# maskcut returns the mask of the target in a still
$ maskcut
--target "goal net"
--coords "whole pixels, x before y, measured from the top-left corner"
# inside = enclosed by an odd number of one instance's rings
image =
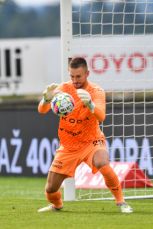
[[[153,174],[153,77],[152,73],[153,69],[153,46],[151,41],[153,38],[153,0],[82,0],[78,1],[72,1],[72,26],[69,31],[72,31],[72,38],[69,37],[70,51],[67,55],[76,56],[83,56],[87,60],[90,72],[90,80],[98,84],[106,91],[107,99],[107,114],[105,122],[100,125],[106,137],[107,145],[110,157],[111,165],[115,167],[118,161],[116,170],[122,183],[124,194],[126,198],[144,198],[153,197],[153,190],[152,186]],[[100,187],[98,182],[100,178],[95,178],[93,187],[91,180],[93,179],[88,169],[82,166],[76,178],[77,199],[108,199],[112,197],[108,189],[104,186]],[[81,172],[90,180],[84,186]],[[127,176],[123,178],[122,169],[128,165]],[[143,184],[138,185],[139,182]]]

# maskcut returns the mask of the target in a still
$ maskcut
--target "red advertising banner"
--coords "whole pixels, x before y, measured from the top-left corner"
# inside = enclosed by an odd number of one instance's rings
[[[129,162],[112,162],[111,165],[118,177],[123,188],[144,187],[153,187],[152,183],[151,182],[145,173],[138,167],[137,163]],[[92,174],[91,168],[83,162],[77,169],[75,175],[75,180],[76,188],[80,188],[89,189],[89,188],[93,189],[97,189],[106,188],[106,186],[103,177],[100,172],[95,173],[97,174]]]

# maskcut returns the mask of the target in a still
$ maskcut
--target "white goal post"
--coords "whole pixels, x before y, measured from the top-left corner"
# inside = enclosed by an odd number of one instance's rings
[[[60,0],[61,24],[61,81],[65,81],[69,79],[68,72],[68,59],[73,56],[81,56],[85,57],[88,63],[90,72],[90,79],[105,89],[107,96],[107,116],[106,120],[101,126],[106,136],[107,144],[111,162],[119,161],[120,162],[133,162],[138,164],[140,170],[144,172],[145,179],[149,178],[152,183],[153,179],[153,79],[152,75],[153,67],[153,46],[151,41],[153,38],[153,0],[80,0],[76,1],[70,0]],[[64,185],[64,200],[87,199],[110,199],[112,198],[107,189],[91,189],[85,190],[82,188],[76,190],[74,179],[70,178],[65,180]],[[129,189],[122,187],[126,198],[148,198],[153,197],[153,188],[149,188],[145,184],[143,188],[138,188],[135,184],[135,187]]]

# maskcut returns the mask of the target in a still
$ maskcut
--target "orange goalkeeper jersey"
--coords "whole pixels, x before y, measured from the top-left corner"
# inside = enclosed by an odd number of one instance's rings
[[[77,95],[77,91],[74,87],[71,81],[59,85],[58,89],[61,91],[68,93],[73,97],[75,102],[75,106],[73,111],[67,115],[60,118],[58,133],[59,138],[60,140],[60,144],[64,146],[65,148],[73,150],[78,149],[83,146],[86,142],[92,141],[96,143],[96,141],[105,141],[105,139],[104,135],[101,131],[98,123],[104,121],[105,117],[106,102],[105,101],[105,93],[100,87],[95,84],[88,82],[87,86],[84,89],[90,93],[93,102],[94,102],[95,106],[94,113],[91,112],[88,107],[86,107]],[[50,104],[43,105],[40,103],[38,107],[38,111],[42,113],[46,113],[50,108]]]

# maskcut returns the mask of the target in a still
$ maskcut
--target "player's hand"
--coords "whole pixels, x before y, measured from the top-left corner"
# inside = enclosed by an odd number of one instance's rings
[[[52,99],[57,92],[55,91],[58,86],[58,84],[53,83],[49,85],[48,85],[44,91],[43,94],[43,99],[45,103],[47,103],[51,102]]]
[[[78,89],[77,92],[77,94],[78,96],[85,105],[86,106],[92,111],[90,112],[94,112],[94,109],[95,105],[92,100],[90,95],[86,90],[82,89]]]

